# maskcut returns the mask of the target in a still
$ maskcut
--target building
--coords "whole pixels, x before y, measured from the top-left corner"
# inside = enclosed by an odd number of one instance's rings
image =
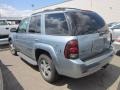
[[[92,10],[96,12],[104,18],[107,23],[112,22],[120,21],[120,0],[67,0],[63,3],[61,3],[49,6],[34,10],[33,13],[39,12],[42,11],[46,9],[52,9],[60,7],[65,7],[76,8],[83,9]]]
[[[11,25],[17,24],[21,23],[19,22],[24,18],[22,17],[0,17],[0,21],[6,21],[7,23]]]

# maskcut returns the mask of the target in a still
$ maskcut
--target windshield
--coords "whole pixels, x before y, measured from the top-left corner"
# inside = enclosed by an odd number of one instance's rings
[[[120,24],[119,24],[117,25],[116,25],[111,28],[112,30],[116,29],[120,29]]]
[[[108,26],[109,27],[111,27],[115,25],[115,24],[119,24],[116,22],[111,22],[113,23],[109,23]]]
[[[72,12],[67,12],[67,14],[69,18],[72,22],[71,21],[72,29],[72,34],[77,35],[89,34],[96,33],[98,30],[99,29],[103,28],[105,25],[105,23],[103,19],[97,14],[93,12],[89,11],[76,11]]]

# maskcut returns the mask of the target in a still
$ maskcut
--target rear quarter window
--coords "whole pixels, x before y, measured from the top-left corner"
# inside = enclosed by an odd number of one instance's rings
[[[45,30],[46,34],[51,35],[69,35],[68,25],[65,17],[64,13],[57,13],[53,14],[46,14],[45,17]]]

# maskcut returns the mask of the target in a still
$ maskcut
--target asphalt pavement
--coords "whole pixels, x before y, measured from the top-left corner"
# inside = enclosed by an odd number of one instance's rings
[[[120,56],[114,56],[112,61],[110,65],[104,70],[101,70],[93,74],[83,78],[78,79],[74,79],[62,76],[56,83],[52,84],[50,84],[45,81],[44,81],[39,72],[37,67],[34,67],[30,65],[24,61],[22,60],[17,56],[12,56],[9,50],[1,50],[0,53],[0,59],[1,61],[0,66],[2,69],[3,76],[4,80],[4,90],[120,90]]]

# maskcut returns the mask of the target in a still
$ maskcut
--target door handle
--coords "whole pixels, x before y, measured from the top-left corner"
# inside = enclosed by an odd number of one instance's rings
[[[39,39],[35,39],[35,41],[39,41]]]

